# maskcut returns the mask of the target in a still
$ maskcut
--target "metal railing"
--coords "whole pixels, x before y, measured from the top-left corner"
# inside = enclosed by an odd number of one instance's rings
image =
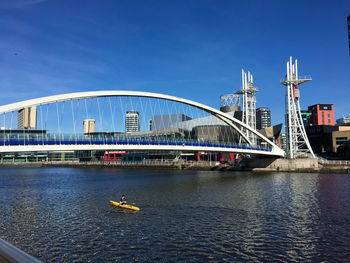
[[[332,166],[350,166],[350,161],[346,160],[328,160],[323,158],[319,158],[318,161],[320,164]]]
[[[301,75],[303,76],[298,76],[298,80],[305,80],[303,79],[308,80],[312,80],[312,79],[311,75]],[[280,83],[287,82],[286,78],[281,78],[280,81]],[[294,78],[293,80],[295,80]]]
[[[40,263],[42,262],[38,260],[23,251],[9,243],[1,239],[0,240],[0,262],[9,263]]]
[[[271,147],[262,147],[259,145],[238,144],[233,142],[211,141],[206,141],[197,139],[185,138],[172,138],[150,137],[150,138],[135,136],[100,136],[88,137],[84,135],[60,134],[54,134],[40,135],[33,136],[25,133],[23,136],[0,136],[0,146],[38,145],[163,145],[186,146],[212,147],[229,148],[263,151],[271,152]]]

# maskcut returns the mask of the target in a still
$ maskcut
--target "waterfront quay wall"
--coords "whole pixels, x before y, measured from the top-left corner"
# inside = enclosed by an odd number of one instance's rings
[[[217,162],[204,161],[198,162],[184,161],[186,162],[180,162],[168,161],[164,160],[162,161],[154,161],[132,162],[115,162],[93,161],[88,162],[70,161],[53,161],[31,162],[18,162],[4,163],[0,163],[0,166],[26,166],[47,167],[51,166],[54,167],[91,168],[106,167],[129,168],[139,168],[162,169],[170,169],[187,170],[185,169],[194,170],[210,170],[218,166]],[[227,168],[227,165],[223,167]]]
[[[265,159],[249,159],[243,160],[241,164],[243,167],[250,168],[266,168],[279,170],[283,171],[287,170],[304,169],[318,169],[319,167],[318,159],[313,158],[301,159],[287,159],[281,158],[275,159],[267,158]]]
[[[311,158],[310,159],[302,158],[304,159],[264,158],[258,159],[248,158],[233,164],[204,161],[195,162],[193,161],[182,161],[178,162],[169,160],[157,161],[129,162],[113,162],[93,161],[89,162],[69,161],[54,161],[30,162],[0,163],[0,165],[7,166],[31,166],[44,167],[48,166],[57,167],[72,167],[89,168],[108,167],[123,168],[154,169],[166,169],[189,170],[209,170],[232,171],[272,172],[279,172],[322,173],[337,173],[350,174],[350,161],[330,161]]]
[[[266,171],[289,172],[309,172],[332,173],[350,173],[350,162],[344,161],[345,162],[340,162],[324,161],[317,158],[307,158],[291,159],[279,158],[275,159],[271,158],[267,158],[265,159],[247,159],[243,160],[240,164],[240,168],[244,170],[258,171]]]

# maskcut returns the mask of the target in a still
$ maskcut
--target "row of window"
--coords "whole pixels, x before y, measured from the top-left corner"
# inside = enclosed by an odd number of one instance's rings
[[[327,123],[325,121],[325,114],[324,113],[326,112],[322,112],[322,124],[328,124],[331,125],[331,116],[330,112],[327,112]]]

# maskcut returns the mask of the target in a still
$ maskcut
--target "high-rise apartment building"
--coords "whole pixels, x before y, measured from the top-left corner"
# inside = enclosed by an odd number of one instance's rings
[[[256,109],[256,127],[259,131],[259,129],[263,129],[269,127],[271,127],[271,111],[266,107],[261,107]]]
[[[314,104],[316,105],[309,106],[308,109],[312,114],[311,121],[312,126],[321,125],[334,125],[334,105],[332,104]]]
[[[84,134],[86,134],[93,133],[95,130],[95,120],[93,119],[85,119],[83,122],[83,126]]]
[[[30,107],[22,109],[18,111],[18,126],[17,124],[18,129],[36,129],[37,121],[37,119],[36,106],[32,107]]]
[[[128,111],[126,112],[125,127],[125,132],[138,132],[140,131],[140,127],[139,112],[135,111]]]
[[[285,133],[281,133],[281,139],[280,137],[282,148],[282,149],[286,151],[287,149],[287,145],[286,134]]]

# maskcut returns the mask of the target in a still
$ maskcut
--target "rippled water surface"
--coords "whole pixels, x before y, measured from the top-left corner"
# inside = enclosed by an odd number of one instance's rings
[[[281,173],[265,174],[207,171],[188,171],[100,169],[60,168],[26,168],[1,167],[0,172],[0,238],[4,239],[45,262],[350,262],[350,175],[285,174]],[[134,203],[142,209],[138,212],[130,212],[109,206],[108,200],[118,200],[121,193],[127,194],[128,203]]]

